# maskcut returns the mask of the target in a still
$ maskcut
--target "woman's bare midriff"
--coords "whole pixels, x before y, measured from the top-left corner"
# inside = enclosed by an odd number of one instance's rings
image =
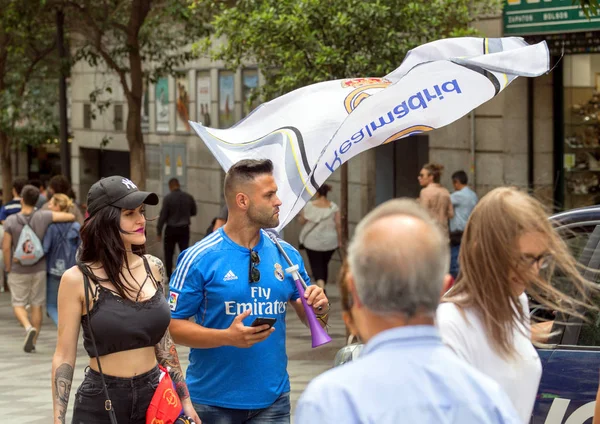
[[[146,347],[144,348],[134,349],[101,356],[100,361],[104,375],[126,378],[131,378],[138,375],[146,373],[155,367],[157,363],[155,351],[154,347]],[[96,371],[99,371],[96,359],[90,358],[89,367]]]

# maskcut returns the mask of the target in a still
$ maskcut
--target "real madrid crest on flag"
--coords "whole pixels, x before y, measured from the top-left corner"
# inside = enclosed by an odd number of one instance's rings
[[[274,274],[276,278],[280,281],[283,281],[284,279],[284,272],[282,267],[279,263],[275,263],[274,268],[275,266]]]

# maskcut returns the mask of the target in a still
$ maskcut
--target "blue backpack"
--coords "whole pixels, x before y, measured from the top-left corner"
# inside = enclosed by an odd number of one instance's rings
[[[54,235],[54,239],[52,242],[52,250],[48,254],[48,258],[50,261],[48,264],[48,273],[60,277],[67,270],[76,264],[76,254],[79,243],[79,237],[71,239],[68,236],[73,227],[77,223],[73,222],[65,230],[61,231],[61,224],[52,224],[55,226],[55,230],[52,235]]]

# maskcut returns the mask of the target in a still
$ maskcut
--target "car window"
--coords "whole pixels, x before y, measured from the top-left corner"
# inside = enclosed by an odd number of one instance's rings
[[[581,226],[557,229],[562,238],[566,243],[572,255],[580,260],[591,235],[597,226],[593,225],[594,226]]]
[[[566,243],[571,253],[581,265],[587,267],[591,265],[594,269],[593,273],[590,268],[582,268],[586,278],[599,282],[597,273],[600,256],[600,225],[588,223],[581,225],[573,225],[556,229]],[[539,311],[535,315],[547,319],[557,319],[552,330],[555,334],[551,338],[551,344],[590,346],[600,346],[600,318],[596,312],[587,312],[585,321],[575,317],[565,317],[560,314],[553,318],[551,311]],[[552,277],[552,284],[562,290],[568,290],[571,283],[561,275],[557,274]],[[566,321],[570,322],[567,326],[557,323]]]

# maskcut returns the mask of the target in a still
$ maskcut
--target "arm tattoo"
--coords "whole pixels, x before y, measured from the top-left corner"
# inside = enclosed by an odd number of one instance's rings
[[[155,265],[159,272],[160,278],[158,281],[162,286],[164,293],[168,292],[169,286],[169,282],[167,279],[166,275],[166,271],[162,261],[159,259],[153,256],[149,256],[149,261],[153,264]]]
[[[71,388],[74,369],[70,364],[64,363],[57,368],[55,372],[54,382],[56,402],[59,410],[59,421],[64,424],[65,422],[67,407]]]
[[[167,330],[161,341],[155,346],[155,350],[158,362],[161,365],[169,370],[169,374],[176,388],[177,393],[182,401],[187,398],[189,398],[189,394],[176,349],[176,348],[168,330]]]

